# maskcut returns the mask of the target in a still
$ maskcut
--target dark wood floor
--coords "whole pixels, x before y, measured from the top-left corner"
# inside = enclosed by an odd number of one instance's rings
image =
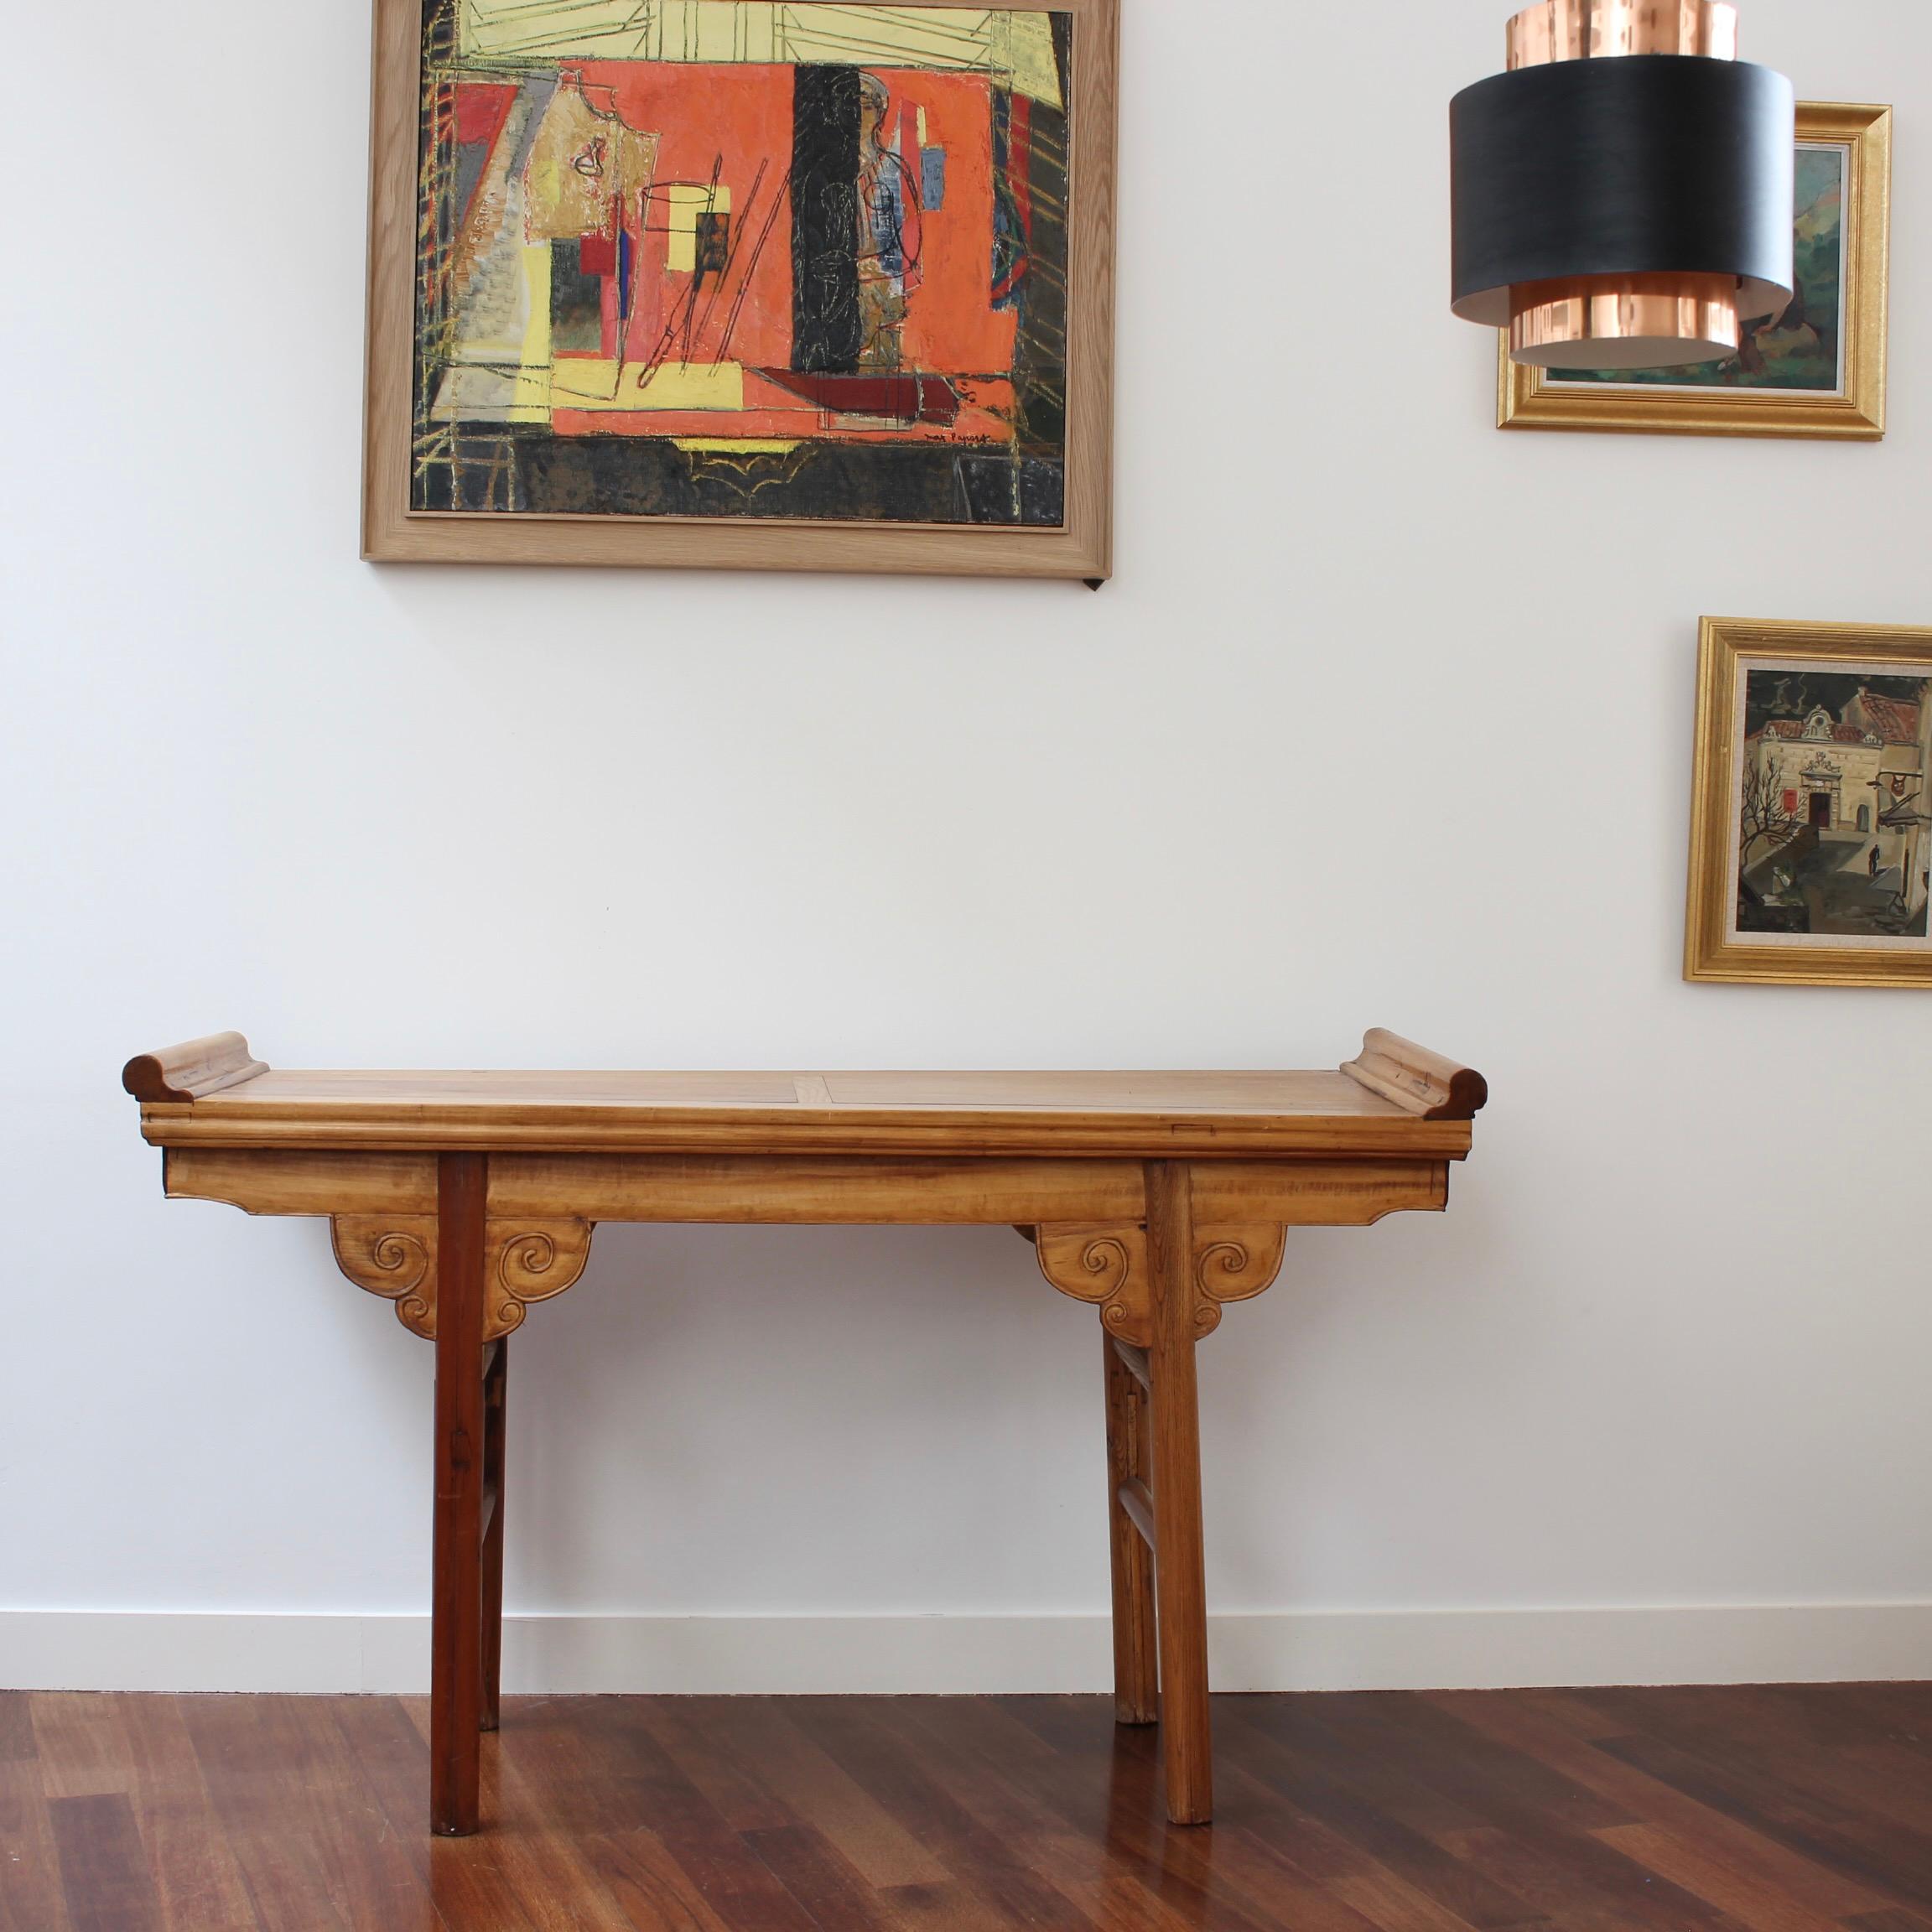
[[[0,1695],[0,1925],[13,1932],[375,1929],[375,1932],[970,1932],[1009,1927],[1115,1932],[1503,1932],[1509,1928],[1932,1932],[1932,1686],[1217,1698],[1220,1816],[1212,1830],[1172,1830],[1160,1814],[1152,1733],[1115,1731],[1108,1703],[1092,1699],[531,1700],[515,1702],[486,1753],[486,1832],[469,1841],[428,1837],[423,1709],[397,1700]]]

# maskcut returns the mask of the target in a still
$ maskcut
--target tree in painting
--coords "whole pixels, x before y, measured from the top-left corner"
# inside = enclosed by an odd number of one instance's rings
[[[1748,673],[1739,798],[1737,931],[1747,933],[1922,939],[1928,937],[1928,865],[1932,858],[1926,782],[1932,768],[1932,681],[1922,677],[1768,668]]]
[[[413,507],[425,512],[1059,526],[1064,483],[1071,15],[1046,12],[770,3],[770,0],[425,0]]]

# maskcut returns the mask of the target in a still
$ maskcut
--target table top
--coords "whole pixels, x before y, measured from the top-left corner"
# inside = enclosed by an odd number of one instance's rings
[[[256,1061],[241,1035],[220,1035],[131,1061],[123,1083],[143,1104],[143,1133],[155,1145],[393,1150],[1108,1156],[1206,1157],[1318,1152],[1462,1156],[1471,1146],[1471,1119],[1488,1096],[1480,1075],[1387,1033],[1370,1033],[1359,1058],[1334,1071],[763,1073],[745,1072],[282,1072]]]

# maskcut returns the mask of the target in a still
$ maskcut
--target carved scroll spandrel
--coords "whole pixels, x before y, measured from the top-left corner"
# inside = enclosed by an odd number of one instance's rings
[[[490,1221],[486,1225],[486,1293],[485,1340],[510,1334],[524,1322],[527,1304],[548,1300],[564,1292],[580,1279],[589,1256],[594,1225],[579,1218],[540,1221]]]
[[[1203,1228],[1197,1231],[1195,1278],[1199,1294],[1194,1317],[1197,1336],[1210,1334],[1219,1326],[1223,1305],[1258,1297],[1275,1282],[1284,1259],[1286,1230],[1281,1226],[1247,1228]]]
[[[1040,1226],[1036,1233],[1041,1270],[1052,1285],[1074,1299],[1098,1305],[1107,1332],[1144,1348],[1151,1343],[1145,1229],[1133,1223],[1098,1228]]]
[[[356,1285],[395,1303],[398,1318],[413,1334],[432,1341],[435,1336],[437,1221],[433,1218],[336,1216],[331,1223],[334,1249],[340,1270]]]
[[[1041,1228],[1037,1230],[1037,1250],[1042,1273],[1053,1286],[1072,1298],[1099,1305],[1107,1332],[1142,1347],[1150,1347],[1151,1312],[1145,1229],[1136,1223],[1096,1228]],[[1278,1225],[1251,1227],[1205,1226],[1196,1229],[1194,1278],[1197,1293],[1193,1326],[1202,1337],[1219,1327],[1223,1305],[1258,1296],[1275,1283],[1284,1259],[1286,1229]]]
[[[579,1219],[491,1220],[486,1223],[485,1340],[506,1336],[523,1324],[528,1304],[552,1299],[576,1284],[587,1264],[594,1230],[591,1223]],[[402,1324],[426,1340],[436,1335],[437,1223],[434,1217],[337,1216],[333,1220],[334,1250],[343,1273],[360,1287],[394,1302]]]

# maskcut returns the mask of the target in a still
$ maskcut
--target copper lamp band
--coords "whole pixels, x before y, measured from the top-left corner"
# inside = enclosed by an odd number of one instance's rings
[[[1511,355],[1517,361],[1565,367],[1641,366],[1651,351],[1638,349],[1639,344],[1693,344],[1705,345],[1711,360],[1737,352],[1742,339],[1736,278],[1728,276],[1655,274],[1592,278],[1519,285],[1512,290]]]
[[[1508,66],[1510,70],[1566,60],[1665,54],[1735,60],[1737,49],[1737,11],[1729,0],[1540,0],[1517,14],[1508,26]]]

